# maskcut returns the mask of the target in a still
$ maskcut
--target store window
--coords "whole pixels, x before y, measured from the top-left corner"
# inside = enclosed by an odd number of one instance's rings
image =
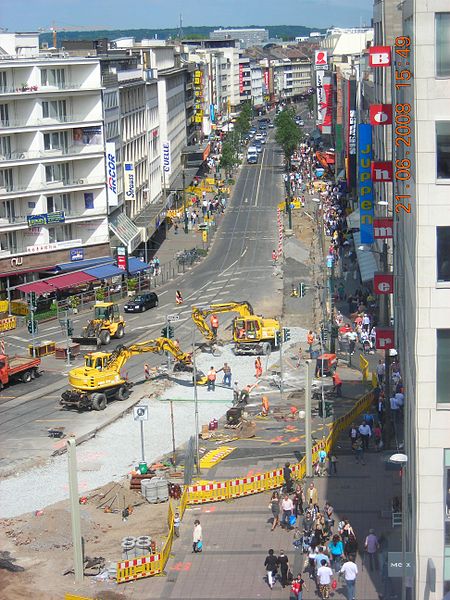
[[[436,124],[436,147],[437,169],[437,179],[450,179],[450,121],[438,121]]]
[[[441,13],[436,13],[435,17],[436,31],[436,77],[450,77],[450,12],[443,12]]]
[[[438,404],[446,404],[450,405],[450,329],[437,329],[437,336],[436,361],[436,396]]]

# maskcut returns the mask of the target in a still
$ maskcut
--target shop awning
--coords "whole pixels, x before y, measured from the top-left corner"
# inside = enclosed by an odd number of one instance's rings
[[[374,273],[379,270],[376,259],[376,255],[368,246],[365,250],[360,250],[361,242],[359,227],[360,227],[360,213],[358,209],[347,216],[347,223],[349,228],[355,230],[352,234],[362,282],[364,283],[373,281]]]
[[[139,272],[143,271],[149,268],[149,266],[147,263],[140,260],[139,259],[134,257],[130,257],[128,260],[128,270],[130,274],[135,274]]]
[[[106,257],[101,257],[66,263],[56,265],[54,271],[57,273],[63,273],[77,270],[81,270],[99,265],[113,263],[114,261],[113,257],[109,256],[104,256]]]
[[[86,274],[91,275],[97,279],[105,279],[116,276],[125,274],[123,270],[118,268],[115,264],[108,264],[83,270]]]
[[[47,281],[43,280],[39,280],[34,282],[26,284],[23,284],[17,287],[21,292],[26,293],[31,293],[33,292],[40,295],[47,293],[54,292],[56,288],[50,285]]]

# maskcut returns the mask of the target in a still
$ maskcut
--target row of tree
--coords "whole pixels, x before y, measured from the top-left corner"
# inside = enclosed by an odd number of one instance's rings
[[[296,114],[294,108],[285,108],[276,116],[275,121],[276,131],[275,140],[281,147],[283,151],[288,171],[291,169],[291,158],[293,153],[295,152],[303,138],[303,135],[301,130],[295,121]]]
[[[239,154],[244,136],[249,132],[251,125],[251,121],[253,114],[253,110],[250,102],[245,102],[242,106],[239,114],[233,125],[233,130],[227,133],[223,140],[222,147],[222,154],[220,162],[220,167],[223,168],[228,177],[230,173],[239,162]]]

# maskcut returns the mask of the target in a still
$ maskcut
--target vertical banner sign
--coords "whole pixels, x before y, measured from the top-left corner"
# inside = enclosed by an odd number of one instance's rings
[[[203,123],[204,104],[203,73],[201,70],[194,70],[194,99],[195,97],[194,106],[194,121],[197,123]],[[211,122],[215,121],[212,117]]]
[[[321,128],[322,133],[325,134],[331,135],[332,131],[331,127],[332,123],[332,88],[331,77],[323,77],[324,104],[323,108],[324,112]]]
[[[244,85],[243,64],[239,64],[239,90],[241,96],[244,92]]]
[[[376,349],[384,350],[395,349],[395,344],[394,329],[390,328],[381,328],[377,327],[376,334]]]
[[[127,271],[128,266],[127,253],[127,248],[123,246],[119,246],[121,247],[117,247],[116,252],[117,267],[122,270]]]
[[[135,200],[135,173],[134,164],[130,162],[124,162],[124,183],[125,199],[130,201]]]
[[[115,142],[106,142],[106,176],[107,190],[108,202],[109,206],[118,206],[117,172],[117,166],[115,148]]]
[[[349,112],[349,122],[348,145],[348,151],[350,155],[356,155],[356,110],[352,109]]]
[[[323,87],[324,71],[316,71],[316,83],[317,105],[317,125],[320,125],[323,121],[325,113],[325,106],[324,102],[325,96]]]
[[[387,67],[391,65],[391,48],[388,46],[376,46],[369,48],[369,67]]]
[[[360,238],[362,244],[372,244],[374,241],[373,222],[374,218],[374,207],[373,186],[371,176],[372,146],[372,129],[371,125],[365,124],[359,124],[358,131],[358,194],[360,213]]]
[[[165,141],[167,142],[163,142],[162,146],[163,164],[163,170],[166,177],[170,175],[171,173],[171,145],[170,141]]]
[[[393,294],[394,290],[394,277],[392,273],[374,273],[373,286],[375,294],[382,295]]]
[[[269,94],[270,90],[269,89],[269,71],[270,70],[266,69],[264,71],[264,81],[265,93],[268,94]]]

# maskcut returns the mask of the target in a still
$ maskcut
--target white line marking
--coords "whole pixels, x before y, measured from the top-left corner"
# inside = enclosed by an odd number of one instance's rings
[[[260,185],[262,173],[263,172],[262,165],[264,160],[265,148],[263,151],[261,163],[261,168],[259,173],[257,187],[255,197],[255,201],[254,206],[257,207],[258,205],[258,198]]]
[[[230,269],[236,264],[240,261],[241,258],[243,258],[247,251],[247,246],[246,246],[240,258],[239,258],[235,261],[228,267],[222,271],[221,275],[222,275],[228,271]]]

